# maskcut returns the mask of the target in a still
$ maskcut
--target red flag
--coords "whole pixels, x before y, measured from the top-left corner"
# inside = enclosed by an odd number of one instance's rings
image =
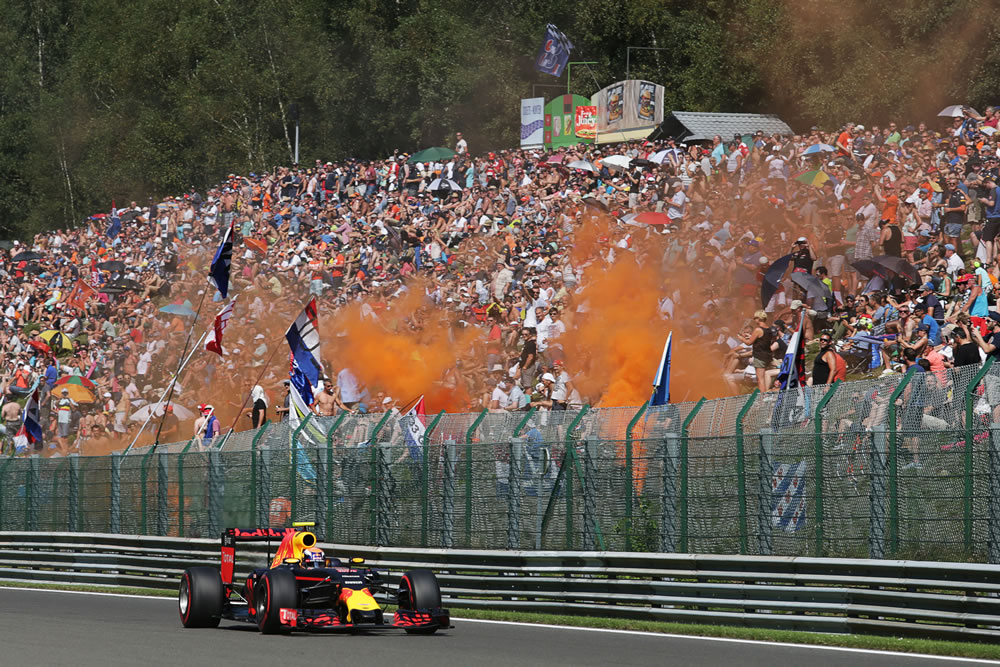
[[[209,333],[204,345],[205,349],[214,352],[220,356],[224,356],[224,352],[222,348],[222,337],[225,330],[232,315],[233,306],[236,300],[235,296],[219,313],[215,319],[213,328]]]

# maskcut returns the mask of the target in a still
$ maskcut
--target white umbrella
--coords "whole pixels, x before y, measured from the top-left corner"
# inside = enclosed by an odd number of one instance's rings
[[[627,169],[632,162],[632,158],[622,155],[612,155],[603,159],[602,164],[606,166],[621,169]]]
[[[191,410],[171,401],[170,405],[173,407],[174,415],[180,420],[189,420],[195,418],[195,413]],[[149,417],[151,411],[157,407],[157,403],[153,403],[145,406],[135,411],[130,418],[133,421],[146,421]],[[156,419],[160,417],[164,414],[164,408],[162,403],[154,413]]]
[[[997,128],[990,126],[984,126],[979,128],[979,131],[988,136],[992,136],[993,134],[997,132]]]
[[[647,158],[652,162],[660,164],[665,160],[669,150],[662,150],[655,153]]]
[[[462,189],[460,185],[454,181],[449,179],[438,178],[431,182],[428,189],[432,191],[441,191],[441,190],[453,192],[460,192]]]
[[[586,171],[590,171],[594,173],[598,173],[599,169],[592,163],[588,161],[584,160],[576,160],[565,165],[569,168],[582,170]]]
[[[967,110],[978,116],[980,114],[970,107],[966,107],[962,105],[950,105],[941,110],[937,115],[940,117],[964,117],[964,111]]]

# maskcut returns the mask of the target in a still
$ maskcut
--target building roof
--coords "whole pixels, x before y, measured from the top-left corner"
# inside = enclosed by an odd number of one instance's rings
[[[754,133],[759,130],[768,135],[776,133],[787,134],[793,133],[790,127],[776,115],[764,114],[751,114],[673,111],[665,117],[663,122],[649,138],[653,140],[669,138],[674,138],[680,141],[707,141],[718,135],[727,140],[738,134],[742,135]]]

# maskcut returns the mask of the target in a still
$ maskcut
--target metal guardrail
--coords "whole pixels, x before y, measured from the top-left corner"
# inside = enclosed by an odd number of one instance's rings
[[[996,566],[970,563],[943,563],[916,561],[569,551],[496,551],[369,547],[322,544],[329,554],[365,557],[369,564],[386,571],[393,583],[407,570],[423,566],[436,572],[448,607],[591,615],[830,632],[871,633],[954,639],[998,639],[1000,632],[1000,570]],[[129,586],[172,590],[185,567],[218,564],[219,540],[83,533],[0,532],[0,580]],[[237,576],[264,563],[266,545],[241,545],[237,560]]]

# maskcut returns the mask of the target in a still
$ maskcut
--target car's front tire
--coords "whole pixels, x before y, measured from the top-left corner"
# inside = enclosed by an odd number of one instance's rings
[[[424,569],[418,569],[407,572],[400,581],[397,593],[397,602],[400,609],[413,610],[433,610],[441,607],[441,597],[440,588],[435,575],[431,571]],[[406,632],[410,634],[433,634],[438,628],[407,628]]]
[[[213,628],[219,626],[224,600],[224,587],[219,569],[206,566],[190,567],[183,573],[178,592],[178,608],[182,623],[185,628]]]
[[[286,569],[277,568],[268,571],[262,576],[256,587],[254,594],[255,614],[260,631],[265,634],[286,633],[292,631],[289,626],[280,623],[280,608],[298,608],[298,594],[297,583],[294,575]]]

